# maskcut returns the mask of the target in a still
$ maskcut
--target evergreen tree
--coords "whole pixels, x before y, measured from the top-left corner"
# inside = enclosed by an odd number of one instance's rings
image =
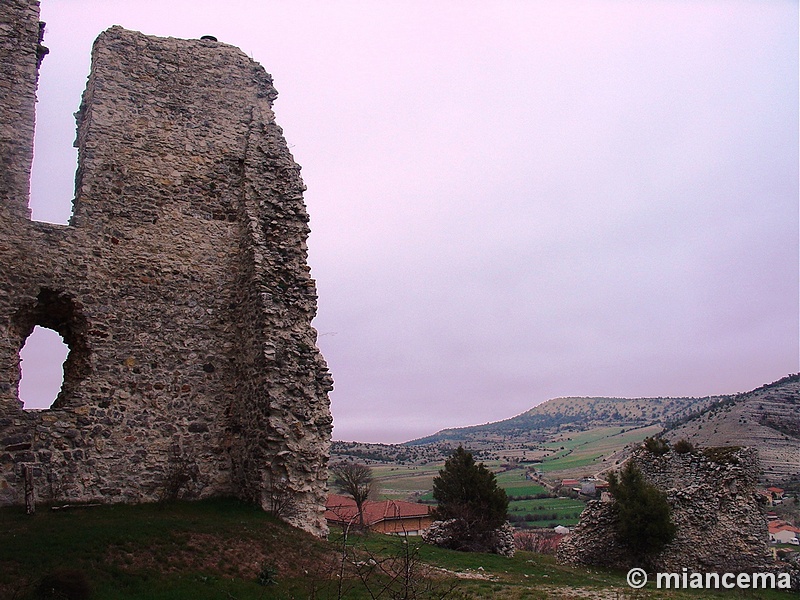
[[[620,473],[611,473],[608,479],[610,491],[614,499],[616,518],[615,524],[618,540],[626,547],[633,557],[640,558],[647,562],[649,558],[657,554],[674,538],[676,528],[671,519],[671,509],[664,494],[656,487],[646,481],[633,461],[629,461]]]
[[[434,515],[439,520],[458,519],[464,523],[465,535],[472,536],[491,531],[501,526],[505,521],[509,501],[505,491],[497,486],[495,475],[481,463],[476,464],[471,453],[459,446],[446,461],[444,467],[433,481],[433,495],[438,504]]]

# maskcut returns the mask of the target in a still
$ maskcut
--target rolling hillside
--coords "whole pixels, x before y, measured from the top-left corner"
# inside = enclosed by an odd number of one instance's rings
[[[501,421],[476,426],[441,430],[435,434],[409,442],[412,446],[446,441],[463,442],[490,437],[530,437],[534,432],[550,433],[559,429],[587,430],[596,427],[614,426],[629,427],[641,427],[672,422],[688,416],[724,400],[727,397],[683,398],[638,398],[566,397],[549,400],[515,417]]]
[[[723,446],[728,445],[751,446],[758,448],[765,479],[771,482],[800,482],[800,375],[796,374],[747,393],[727,397],[722,401],[698,413],[680,421],[665,432],[665,437],[672,441],[684,438],[698,446]]]
[[[331,461],[351,460],[387,465],[392,472],[385,475],[390,479],[403,478],[396,490],[410,493],[429,487],[431,476],[456,445],[462,444],[480,460],[490,462],[493,468],[504,468],[506,464],[535,465],[536,470],[553,479],[582,476],[612,468],[625,458],[631,449],[646,437],[663,434],[672,441],[685,438],[698,446],[748,445],[758,448],[766,481],[777,484],[800,481],[800,374],[791,376],[743,394],[697,398],[637,398],[633,399],[592,397],[552,399],[513,418],[477,426],[442,430],[433,435],[397,445],[371,444],[340,441],[332,443]]]

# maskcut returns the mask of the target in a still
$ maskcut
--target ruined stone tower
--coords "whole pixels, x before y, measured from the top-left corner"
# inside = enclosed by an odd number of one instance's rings
[[[664,493],[671,510],[671,519],[676,528],[675,538],[657,555],[651,558],[652,567],[660,571],[680,573],[685,568],[695,572],[757,572],[773,570],[776,566],[768,551],[767,522],[756,493],[759,471],[757,452],[751,448],[707,448],[701,451],[680,453],[674,450],[663,453],[653,453],[642,446],[634,451],[630,458],[646,480]],[[558,557],[563,562],[623,569],[646,566],[643,557],[631,555],[616,537],[614,522],[616,518],[613,501],[590,501],[581,515],[580,523],[558,548]]]
[[[327,396],[333,385],[310,324],[316,310],[316,292],[306,261],[307,215],[302,197],[305,188],[271,109],[276,93],[269,75],[237,48],[216,41],[155,38],[113,26],[94,42],[92,72],[77,116],[79,159],[73,216],[69,227],[29,221],[28,200],[38,65],[42,53],[37,0],[4,0],[0,9],[0,387],[0,505],[23,503],[23,472],[32,472],[38,502],[138,502],[170,497],[237,496],[279,513],[289,522],[320,535],[326,531],[324,513],[331,420]],[[21,347],[36,324],[58,331],[69,347],[62,391],[49,411],[24,411],[18,395]]]

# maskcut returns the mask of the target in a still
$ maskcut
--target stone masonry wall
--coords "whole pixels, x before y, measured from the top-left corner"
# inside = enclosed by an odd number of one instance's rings
[[[0,9],[0,179],[0,219],[27,217],[30,172],[33,154],[34,116],[39,57],[41,53],[38,3],[27,0],[4,0]]]
[[[0,505],[23,502],[22,466],[33,468],[38,502],[139,502],[174,496],[197,498],[233,494],[272,510],[280,496],[281,515],[291,523],[320,535],[327,531],[324,516],[331,419],[327,394],[333,385],[310,323],[316,311],[316,290],[306,262],[307,215],[302,196],[305,187],[271,109],[276,94],[270,75],[238,49],[220,42],[150,37],[115,26],[100,35],[93,48],[92,69],[77,118],[79,159],[73,217],[69,227],[29,221],[27,207],[39,27],[37,2],[17,0],[0,8],[2,66],[25,75],[12,78],[20,93],[0,95],[3,216],[0,226]],[[62,391],[50,411],[24,411],[18,396],[20,350],[35,324],[59,331],[70,348]]]
[[[757,498],[756,489],[759,471],[756,451],[750,448],[730,449],[709,449],[711,456],[717,455],[715,461],[702,454],[678,453],[673,450],[658,456],[640,447],[631,457],[646,479],[665,492],[677,530],[675,538],[654,561],[654,567],[660,571],[681,573],[684,567],[691,572],[751,572],[770,571],[778,568],[769,554],[766,519]],[[624,568],[644,566],[625,554],[615,539],[613,502],[591,501],[582,514],[579,525],[559,546],[558,559],[566,563]]]

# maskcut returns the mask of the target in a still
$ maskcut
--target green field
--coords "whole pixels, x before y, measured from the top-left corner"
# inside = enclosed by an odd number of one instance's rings
[[[522,483],[516,484],[512,483],[506,484],[500,484],[506,491],[509,496],[531,496],[539,494],[547,493],[548,491],[545,487],[539,484],[529,482],[527,483]]]
[[[540,462],[510,463],[520,465],[509,470],[502,466],[505,462],[498,460],[485,461],[486,466],[497,473],[498,482],[511,496],[534,495],[546,491],[538,484],[526,479],[526,471],[533,469],[545,474],[554,483],[565,477],[589,475],[614,467],[616,454],[629,444],[641,442],[644,438],[655,434],[659,430],[658,426],[629,429],[618,427],[601,427],[581,432],[561,433],[542,446],[551,453]],[[427,495],[432,488],[432,481],[444,463],[439,462],[413,466],[386,464],[372,466],[380,497],[418,499]]]
[[[582,511],[585,506],[584,502],[575,499],[558,497],[556,498],[548,498],[525,500],[519,500],[511,501],[510,508],[517,512],[525,512],[539,510],[566,512]]]
[[[417,501],[429,494],[432,488],[434,478],[442,467],[442,463],[437,465],[410,466],[388,465],[376,465],[372,467],[376,496],[382,499],[405,499]]]
[[[623,457],[625,448],[659,432],[660,426],[632,428],[602,426],[584,431],[562,431],[553,433],[547,441],[521,441],[516,438],[512,442],[501,439],[470,442],[483,454],[496,457],[481,461],[497,474],[499,484],[512,496],[526,496],[540,494],[547,490],[526,477],[532,470],[542,474],[554,485],[564,478],[596,475],[614,467]],[[439,460],[431,460],[431,451],[426,454],[426,459],[415,464],[391,462],[390,451],[384,459],[365,461],[373,469],[376,498],[431,501],[432,481],[442,467],[448,451],[439,449]],[[369,446],[370,456],[379,456],[382,446]]]
[[[524,526],[533,527],[553,527],[557,525],[571,526],[578,523],[580,514],[585,506],[582,501],[566,498],[545,498],[541,499],[510,501],[508,513],[509,518],[516,527]]]
[[[550,475],[563,471],[574,473],[578,469],[584,469],[587,475],[613,466],[612,456],[628,444],[640,442],[649,436],[657,434],[660,430],[659,425],[635,429],[627,429],[619,427],[601,427],[582,432],[561,434],[545,446],[555,454],[543,459],[542,463],[536,465],[537,469]]]
[[[548,492],[548,490],[542,485],[529,480],[526,476],[527,468],[518,468],[502,472],[496,474],[497,481],[499,486],[505,489],[509,496],[531,496]]]
[[[658,427],[637,428],[609,427],[598,427],[587,431],[558,433],[540,447],[540,452],[550,453],[540,462],[495,459],[484,461],[485,465],[496,473],[498,485],[504,489],[510,497],[509,518],[516,527],[552,527],[558,524],[569,526],[577,523],[584,506],[583,501],[567,498],[535,498],[550,493],[562,478],[593,475],[614,467],[620,456],[619,452],[628,444],[637,443],[658,431]],[[443,461],[420,465],[378,464],[372,465],[377,497],[384,499],[404,499],[421,502],[435,502],[432,493],[433,480],[443,465]],[[532,471],[538,471],[551,484],[551,489],[530,478]],[[504,450],[499,448],[498,453],[521,454],[519,443]]]
[[[552,527],[558,524],[570,526],[578,523],[578,516],[585,506],[581,501],[565,498],[534,498],[525,500],[511,500],[509,507],[509,517],[517,527]],[[372,469],[377,483],[380,487],[379,498],[408,498],[422,502],[433,502],[432,482],[442,465],[428,465],[418,468],[379,466]],[[497,473],[497,480],[500,487],[504,488],[511,498],[535,496],[548,493],[547,488],[526,478],[526,468],[518,468]],[[489,466],[498,467],[490,462]],[[525,520],[526,515],[533,517]]]

